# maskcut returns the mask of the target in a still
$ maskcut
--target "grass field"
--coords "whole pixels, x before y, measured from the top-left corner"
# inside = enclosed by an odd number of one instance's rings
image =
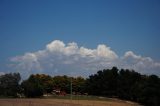
[[[38,99],[39,98],[35,99],[0,99],[0,106],[141,106],[136,103],[131,102],[127,101],[123,101],[121,100],[108,98],[98,97],[88,97],[88,100],[86,96],[77,98],[75,97],[73,97],[73,100],[67,98],[70,98],[68,97],[65,98],[61,96],[57,99],[57,97],[46,98]]]

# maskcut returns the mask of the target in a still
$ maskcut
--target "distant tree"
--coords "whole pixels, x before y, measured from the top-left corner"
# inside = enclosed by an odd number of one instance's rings
[[[138,73],[132,70],[133,71],[131,71],[127,69],[126,70],[122,69],[119,71],[118,86],[118,96],[123,99],[127,99],[131,100],[136,98],[133,98],[134,92],[132,91],[136,88],[134,88],[137,83],[141,80],[141,75]]]
[[[65,75],[63,76],[57,76],[53,77],[52,81],[53,79],[53,88],[56,89],[60,89],[62,91],[66,91],[64,92],[70,93],[70,84],[71,78]]]
[[[92,75],[88,78],[90,79],[87,79],[87,83],[86,81],[88,88],[87,86],[88,92],[89,94],[94,95],[110,96],[116,96],[117,94],[117,85],[118,73],[118,69],[115,67],[111,68],[113,69],[109,69],[105,70],[105,69],[102,71],[98,71],[97,74]]]
[[[39,97],[43,95],[43,87],[41,82],[35,75],[31,75],[29,78],[21,83],[21,86],[23,90],[25,96],[28,97]]]
[[[73,92],[82,93],[86,92],[85,91],[85,79],[81,77],[76,77],[78,78],[73,78],[72,83],[73,88]]]
[[[121,99],[135,101],[141,103],[146,106],[159,106],[160,102],[160,79],[158,76],[154,75],[146,76],[148,75],[141,75],[140,73],[133,71],[135,70],[123,69],[120,70],[116,67],[112,67],[114,68],[101,70],[94,74],[89,76],[89,78],[85,79],[81,77],[69,77],[65,75],[63,76],[56,76],[52,77],[48,75],[42,74],[31,75],[29,78],[21,83],[21,88],[23,92],[26,97],[37,97],[41,96],[45,93],[50,93],[54,89],[58,89],[63,92],[70,93],[71,82],[72,80],[72,91],[78,94],[80,93],[82,94],[87,92],[90,95],[102,96],[111,97],[116,97]],[[16,96],[19,91],[19,87],[20,75],[18,74],[8,74],[0,76],[0,95],[11,96]]]
[[[53,81],[51,76],[43,74],[37,74],[33,76],[35,77],[34,78],[38,81],[39,85],[41,85],[42,89],[43,87],[43,92],[46,93],[51,93],[53,88]]]
[[[103,75],[104,81],[105,85],[104,83],[103,85],[105,89],[106,90],[108,91],[103,94],[106,96],[112,96],[110,97],[118,95],[117,94],[117,89],[118,75],[118,71],[117,67],[113,67],[112,69],[108,70],[103,70],[104,76]]]
[[[3,96],[9,97],[7,96],[12,97],[17,97],[17,93],[21,92],[20,91],[20,87],[19,82],[21,78],[19,73],[8,73],[10,74],[1,75],[0,78],[0,95]]]
[[[148,75],[141,75],[141,74],[136,72],[133,70],[123,69],[119,70],[115,67],[111,68],[113,69],[104,69],[103,71],[99,71],[95,74],[90,76],[89,77],[86,82],[86,90],[90,95],[94,95],[101,96],[111,97],[115,96],[121,99],[130,100],[135,101],[141,103],[146,106],[159,106],[160,102],[160,79],[158,76],[154,75],[146,76]]]
[[[141,89],[139,93],[140,93],[139,100],[138,102],[140,102],[146,105],[147,106],[159,106],[160,102],[160,78],[157,78],[159,77],[155,75],[151,75],[146,77],[145,76],[145,80],[142,84],[141,82],[141,85],[139,89]]]
[[[85,91],[85,82],[86,80],[84,78],[80,77],[75,78],[73,77],[69,77],[65,75],[63,76],[57,76],[53,77],[53,88],[58,89],[62,90],[60,91],[65,91],[66,93],[70,93],[71,82],[72,80],[72,91],[75,92],[84,93]]]

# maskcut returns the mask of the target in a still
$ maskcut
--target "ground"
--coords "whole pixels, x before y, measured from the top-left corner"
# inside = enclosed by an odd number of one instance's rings
[[[103,101],[105,100],[78,100],[62,99],[46,99],[42,98],[44,99],[0,99],[0,106],[141,106],[136,103],[131,102],[127,101],[125,101],[114,99],[110,99]]]

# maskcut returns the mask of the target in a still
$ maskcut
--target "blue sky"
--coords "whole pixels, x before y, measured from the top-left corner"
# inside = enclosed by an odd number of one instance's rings
[[[136,54],[146,57],[151,57],[154,61],[160,62],[160,41],[160,1],[158,0],[1,0],[0,3],[0,62],[1,66],[0,71],[4,72],[9,59],[16,56],[23,55],[28,52],[35,52],[39,50],[45,49],[46,45],[55,40],[59,40],[65,42],[63,43],[76,42],[80,46],[82,46],[93,49],[98,47],[96,46],[100,44],[104,44],[108,46],[119,56],[123,56],[126,51],[132,51]]]

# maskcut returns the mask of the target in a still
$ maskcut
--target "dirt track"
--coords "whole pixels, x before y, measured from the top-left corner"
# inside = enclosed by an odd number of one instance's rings
[[[0,106],[139,106],[138,104],[130,102],[123,101],[117,100],[102,101],[88,100],[74,100],[70,101],[72,100],[56,99],[0,99]]]

